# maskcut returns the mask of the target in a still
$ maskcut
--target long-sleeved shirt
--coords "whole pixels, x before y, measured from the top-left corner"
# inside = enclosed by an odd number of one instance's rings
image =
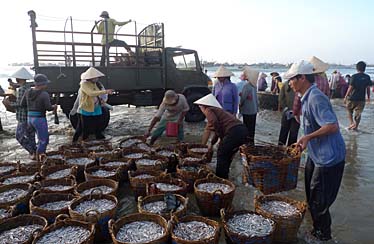
[[[108,39],[108,43],[112,42],[114,39],[115,26],[118,25],[118,26],[122,26],[130,22],[130,21],[119,22],[114,19],[110,18],[108,18],[107,21],[107,27]],[[97,27],[97,29],[98,33],[103,34],[101,44],[104,45],[106,44],[106,39],[105,32],[106,34],[105,27],[105,20],[102,20]]]
[[[21,106],[21,102],[23,97],[26,92],[26,91],[30,89],[30,85],[26,83],[27,84],[25,84],[21,86],[17,89],[16,100],[15,102],[11,102],[11,106],[13,106],[16,110],[16,118],[18,122],[27,122],[27,107],[25,106]]]
[[[241,114],[249,115],[253,115],[257,113],[258,111],[258,103],[256,87],[252,86],[254,85],[248,82],[249,83],[246,83],[242,90],[240,97],[239,109]]]
[[[97,87],[96,83],[88,81],[83,80],[80,84],[79,94],[80,98],[79,103],[79,109],[82,109],[87,112],[94,112],[95,106],[95,102],[97,99],[97,97],[103,94],[106,94],[106,90],[101,90]]]
[[[292,109],[295,95],[295,93],[291,88],[289,85],[289,82],[286,82],[282,87],[280,90],[280,93],[278,99],[279,105],[282,110],[287,107],[288,109]]]
[[[218,82],[214,85],[213,90],[213,94],[216,98],[224,110],[229,112],[233,114],[236,114],[238,110],[238,93],[236,85],[234,84],[229,80],[225,80],[224,82]]]
[[[37,117],[45,117],[46,110],[47,111],[51,111],[53,110],[53,106],[51,104],[49,95],[47,91],[41,90],[29,89],[31,90],[26,91],[21,101],[21,106],[25,107],[26,105],[27,107],[27,114],[28,116]]]
[[[208,122],[205,128],[205,130],[214,131],[218,137],[222,139],[228,132],[232,127],[242,124],[234,115],[227,112],[222,109],[214,107],[207,107],[205,115],[207,119]]]

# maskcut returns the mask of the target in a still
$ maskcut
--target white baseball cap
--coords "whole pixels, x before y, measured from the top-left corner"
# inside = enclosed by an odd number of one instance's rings
[[[304,60],[299,61],[301,62],[293,63],[288,71],[284,74],[284,78],[288,80],[298,75],[314,74],[313,73],[313,66],[311,63]]]

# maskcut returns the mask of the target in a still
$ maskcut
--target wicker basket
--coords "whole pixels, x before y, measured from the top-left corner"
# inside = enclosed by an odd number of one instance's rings
[[[102,158],[107,159],[113,158],[117,158],[121,157],[122,153],[122,150],[120,149],[116,149],[112,150],[98,151],[89,153],[89,157],[94,159],[98,159]]]
[[[19,161],[17,162],[18,166],[18,173],[22,173],[24,172],[30,174],[31,174],[35,173],[40,172],[42,164],[41,162],[35,161],[21,162]]]
[[[208,146],[203,144],[193,144],[193,143],[187,145],[187,154],[193,156],[200,158],[204,158],[206,163],[207,163],[211,162],[213,154],[213,150],[208,150]],[[205,149],[208,151],[206,152],[198,152],[193,149]]]
[[[28,214],[23,214],[25,215],[21,215],[7,219],[5,220],[0,223],[0,233],[9,230],[22,226],[32,225],[35,224],[43,226],[43,228],[39,230],[36,231],[29,236],[27,237],[27,241],[21,243],[24,244],[28,244],[32,242],[34,238],[34,234],[35,234],[42,231],[46,228],[48,224],[46,219],[42,217]],[[6,240],[9,242],[2,242],[5,243],[15,243],[15,241],[10,240]],[[16,242],[19,243],[21,242]]]
[[[168,164],[168,160],[161,156],[153,155],[148,155],[150,156],[145,156],[140,159],[134,160],[135,165],[137,170],[162,170],[166,169]],[[155,165],[148,165],[140,164],[139,162],[144,159],[155,160],[156,160]]]
[[[161,175],[160,177],[155,179],[151,182],[147,184],[147,188],[146,189],[147,195],[152,195],[169,193],[178,194],[185,196],[187,195],[187,183],[186,183],[181,179],[172,177],[171,174]],[[174,185],[178,186],[181,188],[178,190],[174,190],[172,191],[159,189],[156,185],[158,183],[162,183]]]
[[[6,208],[10,206],[13,206],[16,213],[16,214],[20,214],[29,213],[29,201],[34,190],[34,188],[31,184],[27,183],[20,183],[22,184],[18,184],[6,185],[0,186],[0,194],[9,190],[14,189],[21,189],[27,191],[27,194],[14,200],[5,202],[6,201],[1,201],[0,203],[0,207],[2,208]]]
[[[114,157],[110,159],[100,159],[99,161],[99,165],[109,167],[115,167],[119,169],[119,180],[122,181],[128,181],[128,171],[134,168],[134,164],[132,160],[125,159],[121,158],[116,158]],[[110,166],[111,162],[112,164],[114,162],[123,162],[123,164],[119,166]]]
[[[74,176],[71,175],[67,178],[54,179],[39,181],[41,182],[35,182],[34,184],[35,188],[41,192],[42,193],[58,193],[63,194],[72,193],[73,195],[76,185],[76,181]],[[66,186],[66,188],[64,189],[59,190],[55,189],[49,189],[47,188],[52,186]]]
[[[261,215],[251,211],[245,210],[237,211],[226,214],[225,210],[221,209],[220,213],[221,215],[221,219],[223,227],[225,233],[226,243],[229,244],[245,244],[249,243],[254,244],[268,244],[272,243],[273,239],[273,235],[275,230],[276,225],[274,221],[270,220],[272,224],[272,229],[270,233],[268,235],[259,237],[260,236],[253,236],[241,235],[238,233],[233,232],[227,225],[227,221],[231,219],[234,215],[250,214]]]
[[[139,221],[149,221],[154,222],[158,224],[163,227],[164,231],[164,235],[161,237],[159,239],[144,243],[140,243],[143,244],[164,244],[168,243],[169,237],[169,230],[167,221],[162,217],[160,215],[152,214],[138,213],[134,213],[136,214],[130,214],[123,217],[115,221],[112,219],[108,222],[109,227],[109,231],[112,238],[113,243],[116,244],[131,244],[128,242],[122,242],[116,239],[117,234],[121,227],[129,223]]]
[[[68,176],[72,176],[76,177],[77,175],[78,166],[74,165],[57,165],[55,166],[42,166],[41,169],[41,174],[42,178],[48,180],[53,178],[50,178],[50,175],[61,170],[71,169],[70,174],[67,176],[62,178],[70,177]]]
[[[176,172],[176,167],[179,163],[179,155],[177,150],[175,147],[169,146],[171,147],[158,147],[155,151],[155,155],[162,157],[166,160],[167,160],[167,172],[170,173]],[[159,154],[163,151],[167,151],[171,153],[172,154],[168,155]]]
[[[3,162],[1,163],[0,164],[0,177],[3,177],[11,174],[16,172],[18,168],[18,164],[17,163]]]
[[[59,150],[57,151],[50,151],[46,153],[46,157],[47,156],[45,160],[44,165],[48,165],[51,166],[56,165],[60,165],[65,163],[65,159],[64,152]]]
[[[180,158],[179,163],[180,165],[189,164],[205,164],[206,162],[205,158],[198,156],[194,155],[184,154],[184,156]]]
[[[108,179],[98,179],[96,180],[95,180],[84,182],[80,184],[76,187],[75,194],[80,196],[84,196],[82,193],[87,190],[96,188],[97,187],[102,186],[106,186],[113,189],[111,192],[106,195],[111,195],[116,196],[117,194],[118,186],[118,182]]]
[[[81,154],[76,154],[68,156],[66,156],[66,164],[72,166],[77,166],[77,172],[76,179],[79,183],[80,182],[84,181],[85,178],[84,173],[84,169],[87,168],[97,165],[97,161],[94,159],[89,157],[87,154],[83,153]],[[84,164],[69,163],[69,161],[73,159],[77,159],[78,158],[86,158],[90,161],[87,164],[83,165]]]
[[[161,171],[142,171],[139,170],[135,171],[128,171],[130,186],[134,194],[135,198],[136,202],[137,201],[139,196],[147,196],[146,192],[147,184],[151,182],[160,177],[160,176],[165,174],[165,172]],[[153,176],[152,178],[137,178],[137,176],[147,174]]]
[[[144,197],[139,197],[137,206],[139,214],[140,213],[152,213],[147,211],[142,207],[146,204],[157,201],[164,201],[165,194],[158,194],[156,195],[152,195]],[[178,216],[176,217],[181,217],[185,215],[186,215],[188,206],[188,198],[186,198],[180,195],[176,194],[173,195],[175,195],[177,199],[183,207],[181,210],[178,210],[172,213],[168,212],[161,213],[160,215],[166,219],[168,219],[167,220],[171,218],[171,214]]]
[[[98,166],[92,166],[94,167],[86,168],[84,171],[84,173],[86,181],[101,179],[110,179],[115,181],[119,181],[120,175],[120,169],[117,167]],[[91,174],[94,172],[100,170],[102,170],[115,173],[109,176],[98,176]]]
[[[143,143],[146,142],[146,138],[143,136],[135,136],[127,138],[121,140],[119,143],[119,148],[123,149],[128,148],[132,148],[136,143],[143,142]],[[128,142],[129,141],[132,140],[134,141],[128,144],[130,145],[126,145],[125,147],[126,142],[127,144]]]
[[[50,202],[65,201],[71,201],[75,199],[75,196],[71,194],[49,193],[48,194],[44,193],[40,193],[39,191],[34,191],[33,196],[30,200],[29,207],[30,205],[30,213],[33,214],[41,216],[47,219],[48,223],[52,223],[54,222],[56,217],[61,214],[67,214],[69,213],[68,206],[65,207],[57,210],[49,210],[39,207],[42,205]]]
[[[209,168],[204,165],[196,163],[185,163],[187,164],[177,166],[176,171],[178,175],[182,180],[186,182],[188,186],[187,189],[189,193],[193,192],[194,190],[194,183],[197,179],[201,179],[206,177],[211,171]],[[183,166],[188,166],[193,167],[197,169],[197,171],[193,171],[185,170],[184,171]]]
[[[295,189],[297,185],[298,175],[298,170],[300,163],[300,153],[296,154],[293,154],[286,148],[274,145],[259,145],[255,146],[241,146],[240,151],[242,156],[242,160],[244,168],[243,180],[254,186],[264,194],[268,194]]]
[[[22,183],[33,183],[36,181],[40,181],[41,179],[41,177],[39,173],[18,172],[17,172],[0,178],[0,184],[4,185]],[[9,180],[15,178],[17,178],[20,177],[18,182],[12,183],[6,182]],[[21,177],[26,177],[29,179],[22,179]]]
[[[84,152],[90,154],[88,153],[95,152],[112,151],[113,149],[111,143],[102,143],[104,144],[84,145],[83,148]]]
[[[186,216],[178,220],[175,216],[174,214],[171,221],[171,226],[170,228],[172,243],[179,244],[218,244],[220,235],[220,227],[219,223],[213,220],[200,216],[196,216],[192,215]],[[195,221],[202,222],[213,227],[214,227],[215,231],[213,236],[212,237],[200,240],[191,241],[182,239],[174,235],[174,229],[178,223],[183,222],[192,222],[190,221]]]
[[[58,150],[64,152],[64,155],[69,156],[73,156],[75,154],[79,154],[84,153],[84,149],[82,145],[78,144],[67,144],[59,147]]]
[[[306,202],[297,201],[286,197],[273,195],[271,196],[256,196],[254,203],[256,212],[267,218],[269,218],[276,222],[276,228],[274,234],[274,241],[279,242],[291,242],[296,240],[298,231],[305,214],[307,207]],[[271,213],[264,211],[261,207],[264,202],[269,201],[276,201],[274,200],[285,202],[291,204],[299,210],[299,214],[297,214],[290,216],[283,216],[275,215]]]
[[[1,207],[0,210],[1,214],[0,215],[0,222],[3,222],[4,220],[12,217],[15,216],[15,209],[11,206],[9,207]]]
[[[69,213],[72,219],[75,220],[92,223],[96,225],[96,230],[95,241],[100,241],[110,239],[108,227],[108,221],[115,217],[116,212],[118,205],[118,201],[116,197],[111,195],[91,194],[87,196],[80,197],[74,200],[69,207]],[[96,200],[101,199],[105,199],[111,201],[115,203],[115,207],[111,209],[101,213],[95,209],[91,209],[87,211],[87,212],[83,214],[76,211],[75,212],[75,208],[81,203],[87,201],[95,199]]]
[[[106,140],[92,140],[90,141],[84,141],[82,142],[82,146],[85,148],[87,148],[95,146],[104,145],[104,146],[112,148],[112,143],[110,141]]]
[[[95,226],[96,225],[88,223],[74,220],[70,219],[68,215],[60,215],[56,217],[56,222],[45,229],[45,230],[38,234],[32,243],[37,244],[40,239],[45,235],[50,233],[63,227],[70,226],[74,226],[81,227],[85,229],[89,230],[90,234],[88,238],[85,240],[79,243],[80,244],[94,244]]]
[[[141,158],[150,155],[147,152],[147,151],[141,149],[135,148],[126,148],[122,149],[122,158],[129,160],[133,160],[134,161]],[[131,154],[142,154],[142,155],[136,158],[130,157]]]
[[[219,216],[222,208],[226,210],[230,210],[231,208],[233,199],[235,192],[236,187],[231,181],[224,179],[218,177],[213,174],[209,174],[206,178],[197,180],[194,185],[194,192],[196,197],[197,203],[203,215],[210,216]],[[202,184],[205,183],[219,183],[227,185],[233,190],[227,193],[222,192],[221,190],[217,190],[213,193],[202,191],[198,189],[198,185]]]

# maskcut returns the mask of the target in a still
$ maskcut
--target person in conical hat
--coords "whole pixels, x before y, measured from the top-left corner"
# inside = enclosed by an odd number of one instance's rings
[[[313,56],[308,60],[313,66],[313,73],[315,76],[315,83],[320,90],[327,96],[330,97],[330,89],[328,79],[326,73],[327,69],[328,71],[329,66],[328,64],[324,62],[320,59],[314,56]]]
[[[97,84],[99,78],[105,76],[102,72],[91,66],[88,70],[81,74],[80,88],[78,92],[79,100],[78,110],[79,118],[76,130],[73,137],[73,143],[77,142],[81,134],[83,134],[82,139],[84,140],[88,139],[88,137],[91,131],[95,132],[96,139],[105,139],[105,137],[101,131],[101,126],[99,126],[100,120],[101,122],[102,108],[101,99],[98,97],[105,94],[111,95],[114,91],[111,89],[100,89]]]
[[[213,88],[212,93],[216,98],[221,105],[224,110],[229,112],[233,114],[237,114],[238,108],[238,93],[236,85],[231,82],[230,77],[235,75],[232,72],[223,66],[220,66],[217,71],[213,74],[213,77],[217,78],[219,82],[216,82]]]
[[[209,94],[193,103],[197,104],[206,117],[207,121],[208,121],[202,137],[202,144],[206,145],[211,135],[213,135],[209,145],[209,150],[212,150],[214,145],[220,140],[217,152],[217,158],[216,175],[222,178],[229,179],[229,174],[230,166],[234,155],[238,150],[241,145],[248,143],[248,130],[236,117],[236,116],[224,110],[213,94]]]
[[[11,101],[9,105],[15,109],[17,122],[16,134],[16,138],[20,145],[26,150],[27,150],[30,155],[31,159],[36,159],[36,147],[35,138],[35,133],[28,129],[27,114],[27,106],[21,106],[21,101],[24,95],[31,87],[27,82],[27,80],[32,80],[33,76],[28,72],[26,68],[22,67],[10,76],[16,79],[17,83],[13,83],[10,78],[8,81],[13,89],[17,89],[15,93],[15,100]]]
[[[258,110],[258,105],[257,92],[256,83],[260,72],[248,66],[245,66],[242,74],[244,78],[247,82],[244,86],[240,94],[239,109],[240,113],[243,117],[243,122],[248,129],[249,137],[249,143],[254,144],[255,130],[256,122],[256,118]]]
[[[261,73],[258,78],[257,83],[257,87],[258,91],[265,91],[267,88],[268,87],[266,79],[267,75],[265,73]]]

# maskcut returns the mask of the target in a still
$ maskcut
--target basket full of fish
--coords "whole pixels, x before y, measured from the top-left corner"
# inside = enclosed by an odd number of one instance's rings
[[[94,167],[86,168],[84,171],[86,181],[88,181],[98,179],[109,179],[117,181],[119,181],[120,170],[118,167],[102,166],[92,166]]]
[[[179,219],[175,216],[172,217],[171,222],[170,230],[171,234],[172,242],[176,244],[218,244],[219,240],[220,232],[220,227],[219,223],[213,220],[200,216],[196,216],[190,215]]]
[[[179,195],[186,196],[187,194],[187,183],[186,183],[181,179],[172,177],[171,174],[167,174],[162,176],[147,184],[147,195],[163,194],[168,193],[181,194]]]
[[[15,173],[5,176],[1,177],[0,180],[0,184],[5,185],[15,184],[22,183],[33,183],[36,181],[41,180],[41,176],[39,172],[15,172]]]
[[[71,194],[47,193],[40,193],[39,191],[35,191],[32,198],[30,200],[30,213],[32,214],[41,216],[47,219],[48,223],[53,223],[58,215],[63,214],[69,214],[68,208],[71,203],[75,198],[75,196]]]
[[[15,211],[13,207],[11,206],[9,207],[0,207],[0,222],[1,222],[6,219],[11,217],[15,216]]]
[[[55,223],[49,226],[35,237],[33,244],[55,244],[59,243],[80,244],[93,244],[94,242],[95,228],[94,224],[74,220],[70,219],[68,215],[58,215]]]
[[[136,144],[141,143],[145,143],[146,139],[144,136],[134,136],[132,137],[126,138],[121,140],[119,143],[119,148],[123,149],[128,148],[133,148]]]
[[[135,160],[135,165],[137,170],[164,170],[166,169],[168,164],[168,160],[163,157],[155,155],[148,155],[150,156],[145,156],[141,158]]]
[[[0,164],[0,177],[1,177],[12,174],[13,173],[17,171],[18,169],[18,164],[16,163],[7,162],[3,162],[1,163]]]
[[[48,180],[57,179],[68,178],[72,175],[75,179],[77,175],[78,166],[74,165],[69,165],[65,164],[67,165],[46,166],[43,165],[41,168],[41,175],[43,179]]]
[[[113,167],[118,168],[119,172],[119,177],[120,181],[127,181],[128,179],[128,170],[132,169],[134,164],[133,163],[131,160],[129,160],[121,158],[113,158],[109,159],[99,159],[99,164],[100,166]]]
[[[85,153],[81,153],[79,154],[75,154],[67,156],[66,156],[65,160],[67,165],[73,166],[77,166],[77,174],[76,178],[78,182],[84,181],[84,169],[87,168],[95,166],[97,164],[95,159],[94,159],[90,157]]]
[[[118,186],[118,182],[108,179],[96,179],[98,180],[93,180],[80,183],[76,188],[75,190],[75,194],[79,196],[87,196],[91,194],[98,194],[111,195],[116,196],[117,194]]]
[[[111,195],[94,194],[90,194],[90,195],[77,198],[69,205],[69,213],[72,219],[80,221],[94,223],[96,226],[96,233],[95,240],[98,241],[108,239],[110,238],[108,227],[108,221],[115,217],[116,209],[117,211],[118,201],[116,197]]]
[[[164,244],[168,243],[169,237],[168,225],[166,220],[162,217],[160,215],[147,213],[136,213],[127,215],[121,218],[116,221],[110,220],[108,224],[110,233],[114,244]]]
[[[197,163],[184,163],[186,164],[179,165],[176,167],[176,171],[179,177],[188,184],[188,192],[193,192],[194,190],[194,184],[197,179],[201,179],[206,177],[209,173],[211,173],[210,169],[205,165]]]
[[[46,153],[46,157],[43,163],[45,165],[53,166],[54,165],[60,165],[65,163],[65,159],[64,152],[60,150],[56,150],[58,151],[50,151]]]
[[[160,156],[167,160],[167,172],[169,173],[176,172],[176,166],[178,165],[179,161],[179,156],[178,151],[175,146],[166,146],[164,147],[159,147],[155,149],[155,155]]]
[[[264,194],[270,194],[293,189],[297,187],[298,172],[300,161],[300,151],[295,147],[285,147],[269,144],[265,145],[260,145],[250,146],[244,145],[240,147],[241,157],[242,155],[243,171],[243,180],[247,183],[254,186]]]
[[[12,206],[13,206],[16,213],[18,214],[29,213],[29,201],[31,197],[34,190],[34,188],[31,184],[27,183],[18,183],[20,184],[16,184],[6,185],[0,186],[0,208],[6,208]]]
[[[51,179],[43,180],[39,182],[35,182],[34,185],[36,189],[43,193],[74,193],[74,192],[76,185],[75,177],[71,175],[67,178]]]
[[[36,233],[40,232],[46,228],[48,224],[46,219],[42,217],[28,214],[20,215],[15,217],[9,218],[5,220],[0,223],[0,244],[11,244],[15,243],[20,244],[28,244],[32,242]]]
[[[189,199],[177,194],[173,194],[167,193],[169,194],[162,194],[152,195],[144,197],[139,197],[137,206],[139,213],[151,213],[160,215],[166,219],[170,219],[171,214],[178,216],[176,217],[181,217],[185,215],[187,211],[188,201]]]
[[[139,196],[147,196],[146,192],[147,186],[150,182],[152,182],[161,176],[165,174],[165,172],[160,170],[152,171],[137,170],[135,171],[128,171],[130,186],[134,194],[135,198],[135,200],[137,200]]]
[[[280,196],[270,195],[272,196],[256,196],[254,204],[256,213],[258,213],[265,217],[273,220],[276,224],[276,228],[274,234],[274,241],[281,242],[292,242],[296,240],[298,231],[305,214],[307,207],[306,202],[301,201],[297,201],[286,197]]]
[[[138,148],[125,148],[123,149],[122,150],[122,158],[129,160],[136,161],[134,160],[140,159],[149,155],[150,154],[146,151]]]
[[[213,150],[209,150],[208,146],[203,144],[196,144],[192,143],[187,145],[187,152],[189,155],[198,157],[206,159],[205,160],[205,162],[210,162],[212,159],[213,154]]]
[[[194,190],[197,202],[200,209],[203,214],[209,216],[219,216],[222,208],[226,210],[231,209],[233,199],[235,192],[236,187],[231,181],[224,179],[218,177],[211,173],[206,178],[197,180],[194,185]]]
[[[223,226],[225,234],[226,239],[226,243],[231,244],[245,244],[249,243],[254,244],[269,244],[273,242],[273,234],[275,230],[276,225],[274,221],[261,215],[254,212],[245,210],[232,212],[227,214],[225,210],[221,208],[221,219]]]

